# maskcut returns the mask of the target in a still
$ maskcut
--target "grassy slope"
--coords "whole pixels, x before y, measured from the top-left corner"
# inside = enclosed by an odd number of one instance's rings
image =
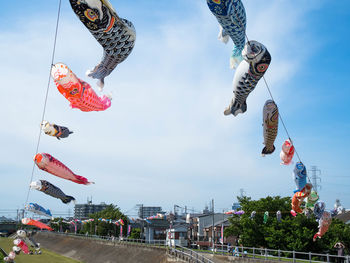
[[[54,263],[78,263],[81,261],[74,260],[60,255],[44,249],[42,249],[42,254],[40,255],[27,255],[23,254],[23,252],[15,258],[16,263],[49,263],[47,262]],[[4,238],[0,238],[0,247],[4,249],[7,253],[10,252],[13,246],[13,240],[11,239]]]

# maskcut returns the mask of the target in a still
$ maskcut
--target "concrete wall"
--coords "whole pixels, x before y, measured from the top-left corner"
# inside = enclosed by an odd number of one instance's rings
[[[165,248],[149,248],[141,245],[127,244],[122,244],[116,243],[115,245],[106,242],[95,240],[87,239],[43,233],[37,233],[35,236],[35,240],[41,244],[41,246],[62,255],[87,263],[130,263],[156,263],[154,262],[164,263],[168,262]]]

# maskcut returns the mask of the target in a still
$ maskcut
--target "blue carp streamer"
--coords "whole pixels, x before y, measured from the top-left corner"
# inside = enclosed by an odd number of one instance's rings
[[[221,28],[219,35],[219,39],[226,43],[227,43],[229,37],[233,40],[234,46],[231,57],[231,68],[235,68],[239,63],[242,59],[241,53],[244,47],[245,43],[246,19],[246,14],[244,6],[241,0],[207,0],[207,3],[210,10],[215,16],[220,24]]]

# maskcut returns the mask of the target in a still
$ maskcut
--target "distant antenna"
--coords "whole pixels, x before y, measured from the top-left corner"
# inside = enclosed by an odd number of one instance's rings
[[[315,190],[317,193],[320,188],[321,190],[321,184],[320,186],[321,180],[322,179],[318,176],[321,175],[321,170],[318,169],[317,166],[311,166],[311,173],[312,177],[311,178],[314,190]]]

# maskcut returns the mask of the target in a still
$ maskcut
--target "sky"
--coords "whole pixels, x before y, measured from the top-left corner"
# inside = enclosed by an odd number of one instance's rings
[[[85,203],[91,196],[94,203],[113,203],[130,214],[136,204],[159,206],[169,212],[175,204],[199,211],[214,198],[216,211],[229,210],[241,188],[255,200],[269,195],[292,196],[295,185],[292,176],[293,165],[281,166],[279,155],[282,143],[288,138],[281,124],[275,144],[276,150],[272,155],[260,157],[263,146],[262,109],[265,101],[270,98],[264,83],[260,81],[255,90],[248,96],[248,111],[235,117],[222,115],[232,96],[234,70],[229,69],[229,59],[233,45],[231,40],[226,46],[217,39],[219,26],[204,0],[146,0],[110,0],[119,16],[132,21],[137,31],[136,43],[132,54],[106,78],[103,94],[113,94],[112,107],[104,112],[86,112],[70,109],[69,104],[51,81],[44,119],[69,128],[75,132],[69,138],[61,140],[42,134],[38,152],[47,152],[61,161],[76,173],[97,184],[88,186],[78,185],[34,168],[33,180],[45,179],[61,188],[66,194],[75,196],[77,203]],[[243,0],[247,15],[247,34],[249,38],[263,43],[271,53],[272,62],[265,76],[299,156],[309,171],[314,164],[321,170],[320,195],[330,210],[338,197],[345,208],[350,208],[350,177],[348,164],[350,153],[350,98],[348,64],[350,57],[347,50],[350,39],[350,2],[346,0],[335,1],[331,0],[292,1],[282,0]],[[3,22],[0,26],[0,78],[2,82],[0,144],[0,215],[7,215],[9,209],[23,209],[28,191],[49,75],[58,5],[59,1],[17,0],[4,2],[0,12]],[[68,1],[62,1],[62,6],[54,61],[66,63],[77,76],[90,83],[97,92],[96,81],[85,76],[86,70],[93,68],[102,58],[102,48],[74,14]],[[30,191],[29,202],[35,202],[59,214],[74,210],[74,204],[67,205],[38,191]]]

